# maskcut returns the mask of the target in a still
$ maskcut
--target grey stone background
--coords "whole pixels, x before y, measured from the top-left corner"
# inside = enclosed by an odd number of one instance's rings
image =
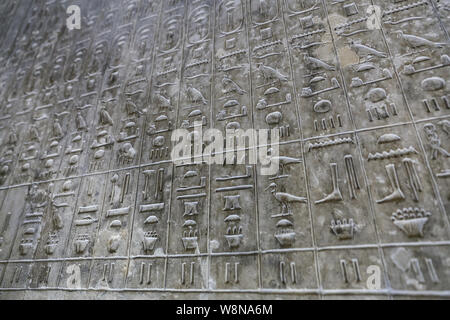
[[[450,165],[449,24],[450,2],[434,0],[167,0],[23,1],[5,0],[0,3],[0,286],[0,299],[334,299],[448,298],[450,294]],[[175,166],[170,160],[172,129],[186,128],[191,132],[194,121],[201,121],[206,128],[279,129],[281,168],[275,176],[261,175],[260,166],[238,164]],[[67,6],[80,5],[82,17],[81,30],[66,29]],[[368,287],[374,268],[380,271],[380,287]]]

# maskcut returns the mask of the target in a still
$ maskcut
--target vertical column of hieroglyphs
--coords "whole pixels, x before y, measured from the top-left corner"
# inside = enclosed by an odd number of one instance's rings
[[[173,186],[171,198],[170,224],[168,242],[168,252],[169,256],[167,268],[166,288],[194,288],[201,289],[207,286],[208,265],[207,252],[209,212],[209,168],[196,151],[194,163],[189,159],[181,163],[173,163]],[[185,130],[187,135],[185,139],[196,143],[201,142],[202,132],[211,126],[211,118],[212,92],[211,84],[213,77],[213,43],[214,3],[202,0],[200,1],[187,1],[185,12],[182,70],[179,91],[179,98],[178,113],[176,125],[178,129]]]
[[[307,25],[310,19],[317,19],[317,15],[325,14],[323,22],[325,30],[324,37],[315,49],[311,47],[306,50],[303,64],[310,76],[308,80],[312,86],[322,83],[331,77],[336,84],[324,91],[319,90],[319,94],[309,100],[310,112],[321,118],[314,122],[315,137],[320,130],[333,133],[327,137],[308,139],[304,144],[307,160],[308,174],[311,188],[312,206],[314,221],[314,229],[319,250],[318,259],[321,285],[324,290],[335,289],[347,290],[358,289],[370,290],[365,283],[370,275],[367,271],[369,266],[374,265],[379,273],[380,283],[376,290],[384,289],[386,284],[383,278],[383,261],[378,248],[378,239],[373,221],[373,216],[370,205],[370,196],[361,159],[361,153],[357,138],[353,131],[363,122],[352,108],[351,96],[348,92],[349,86],[346,80],[346,67],[353,62],[347,59],[352,57],[349,47],[344,52],[339,45],[340,40],[333,29],[337,23],[350,25],[360,17],[348,17],[344,11],[349,3],[321,2],[311,13],[307,13],[303,21]],[[361,250],[356,248],[365,244],[367,248]],[[332,54],[325,55],[323,49]],[[334,132],[334,126],[341,128]],[[321,249],[330,246],[335,249]],[[360,92],[355,97],[361,97]],[[330,276],[333,271],[336,276]]]
[[[135,210],[133,222],[133,232],[129,251],[132,257],[129,263],[127,286],[135,288],[164,288],[167,248],[168,226],[172,177],[172,166],[170,162],[171,144],[171,134],[176,122],[179,94],[184,26],[185,5],[184,1],[163,1],[159,3],[150,4],[145,0],[142,5],[147,7],[151,6],[151,15],[158,14],[153,19],[154,27],[157,32],[154,37],[153,51],[151,56],[153,67],[150,85],[150,92],[147,104],[146,125],[142,134],[143,144]]]
[[[245,1],[217,1],[215,11],[214,100],[212,116],[213,128],[223,135],[223,144],[220,140],[214,145],[230,148],[227,153],[210,149],[216,159],[211,167],[211,191],[209,250],[211,256],[209,266],[209,289],[259,289],[259,277],[255,185],[255,171],[248,158],[249,153],[255,151],[253,145],[251,150],[240,149],[237,153],[233,149],[248,147],[248,143],[239,147],[237,138],[225,136],[227,131],[238,129],[249,132],[246,138],[253,142],[253,119],[248,41],[248,20]]]
[[[278,153],[272,152],[273,146],[267,151],[271,165],[277,163],[276,171],[269,175],[258,174],[258,209],[260,228],[260,241],[263,252],[261,261],[262,285],[264,289],[288,289],[301,290],[306,293],[316,291],[318,287],[315,265],[314,240],[312,235],[309,193],[307,184],[303,146],[301,140],[304,136],[305,120],[308,116],[303,112],[300,99],[302,80],[307,73],[294,63],[300,54],[297,39],[302,39],[301,35],[306,32],[300,23],[301,14],[308,9],[307,3],[292,1],[280,1],[271,7],[278,5],[282,12],[279,16],[273,16],[266,9],[267,3],[263,1],[258,5],[254,3],[253,12],[254,22],[269,20],[265,23],[259,22],[253,29],[253,41],[258,45],[253,47],[252,63],[257,67],[254,76],[254,96],[257,100],[256,111],[266,116],[260,119],[259,124],[264,119],[271,128],[276,128],[278,123],[275,115],[279,114],[281,119],[289,119],[294,125],[289,124],[290,129],[286,130],[290,134],[285,136],[280,129],[280,140],[290,142],[282,144],[276,149]],[[283,74],[284,79],[278,77]],[[270,121],[271,117],[276,121]]]
[[[388,61],[387,47],[383,45],[380,31],[370,27],[368,16],[370,3],[357,3],[349,1],[341,4],[326,2],[329,24],[332,34],[334,45],[339,58],[340,70],[344,77],[344,86],[346,90],[346,98],[352,114],[354,127],[358,130],[367,130],[367,128],[403,123],[410,120],[408,111],[401,100],[401,92],[393,77],[394,71]],[[330,257],[334,258],[332,268],[340,270],[341,276],[338,282],[342,289],[355,288],[382,290],[389,287],[389,283],[385,277],[383,254],[380,248],[380,239],[378,234],[381,230],[373,225],[374,213],[371,194],[365,195],[373,180],[367,179],[365,168],[359,165],[362,160],[358,136],[354,136],[357,154],[352,155],[358,165],[356,172],[360,172],[359,178],[362,183],[362,189],[364,198],[365,213],[360,222],[354,219],[349,223],[355,235],[361,237],[360,243],[369,247],[363,250],[348,250]],[[380,282],[375,287],[369,287],[367,281],[370,275],[371,270],[375,270],[381,277]],[[372,97],[378,93],[382,95],[385,89],[379,89],[380,83],[391,91],[390,98],[385,104],[381,103],[382,98],[379,99]],[[345,166],[349,183],[353,184],[352,178],[349,174],[349,167],[354,165],[346,156]],[[324,263],[321,267],[323,274],[327,271],[326,259],[323,255],[321,259]],[[355,173],[354,182],[358,178]],[[335,222],[343,223],[340,219]],[[337,285],[330,282],[331,286]]]
[[[439,19],[430,1],[393,1],[389,2],[373,1],[375,11],[379,7],[382,13],[379,22],[389,48],[391,59],[413,119],[413,124],[419,135],[419,139],[406,131],[413,132],[413,128],[404,127],[395,131],[378,132],[393,134],[400,138],[393,147],[412,144],[416,151],[397,160],[390,159],[382,164],[395,169],[399,182],[394,191],[397,195],[393,201],[388,197],[378,196],[379,211],[391,217],[391,222],[377,214],[377,222],[386,232],[381,238],[383,242],[428,242],[449,241],[448,207],[449,186],[447,170],[450,146],[446,138],[450,105],[448,70],[450,63],[449,39],[446,31],[442,29]],[[446,263],[444,256],[449,253],[450,247],[444,246],[438,249],[425,246],[411,248],[406,246],[384,249],[393,288],[403,290],[444,290],[449,284],[445,271],[440,266]],[[407,257],[405,264],[397,263],[402,255]],[[373,193],[389,192],[381,186]],[[374,154],[380,151],[367,148],[368,153]],[[417,281],[420,285],[412,286],[411,281]],[[371,166],[382,159],[371,161]],[[372,160],[372,156],[368,154],[368,160]]]
[[[145,67],[147,76],[141,88],[147,90],[145,101],[141,102],[140,110],[145,114],[146,120],[145,126],[142,126],[141,138],[143,142],[141,149],[141,166],[139,173],[137,188],[134,192],[136,197],[134,205],[133,228],[128,251],[132,256],[129,261],[127,281],[127,287],[143,289],[148,288],[160,288],[164,287],[165,261],[165,244],[167,232],[167,218],[169,207],[171,177],[167,160],[170,142],[169,130],[160,131],[159,134],[153,130],[156,118],[161,115],[155,106],[154,94],[158,89],[158,74],[162,72],[158,67],[158,57],[161,53],[160,33],[162,20],[161,11],[165,1],[141,1],[141,14],[136,24],[135,41],[137,69]],[[160,154],[152,149],[166,150]]]

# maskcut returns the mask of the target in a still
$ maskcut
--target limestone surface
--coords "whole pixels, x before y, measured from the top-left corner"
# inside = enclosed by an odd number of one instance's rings
[[[4,0],[0,2],[0,263],[0,299],[405,299],[450,298],[450,1],[442,0]],[[226,136],[234,130],[245,137]]]

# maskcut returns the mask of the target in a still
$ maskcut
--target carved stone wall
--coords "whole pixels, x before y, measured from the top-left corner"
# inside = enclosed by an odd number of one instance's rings
[[[92,0],[30,1],[2,0],[0,10],[0,298],[184,298],[289,299],[450,297],[450,89],[449,0]],[[270,161],[279,160],[279,170],[273,175],[261,175],[261,166],[227,161],[222,165],[210,165],[202,161],[191,165],[177,165],[171,161],[174,129],[193,131],[196,122],[205,130],[209,128],[276,129],[280,136],[279,157],[268,151]],[[81,10],[81,29],[68,30],[66,23],[68,6],[77,4]]]

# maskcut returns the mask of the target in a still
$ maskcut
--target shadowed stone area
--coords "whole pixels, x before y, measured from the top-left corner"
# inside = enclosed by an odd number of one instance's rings
[[[0,4],[0,265],[0,299],[409,299],[450,297],[450,40],[450,0],[255,0],[2,0]],[[206,136],[207,129],[216,129],[225,136],[214,140],[217,147],[235,142],[224,134],[231,129],[250,130],[243,149],[222,154]],[[171,160],[179,141],[171,136],[183,128],[181,138],[193,137],[194,142],[182,150],[199,150],[191,163],[176,163]],[[276,170],[267,175],[259,159],[262,154]],[[270,129],[270,146],[260,140],[262,129]],[[210,165],[204,155],[225,156]],[[249,160],[257,154],[258,164]]]

